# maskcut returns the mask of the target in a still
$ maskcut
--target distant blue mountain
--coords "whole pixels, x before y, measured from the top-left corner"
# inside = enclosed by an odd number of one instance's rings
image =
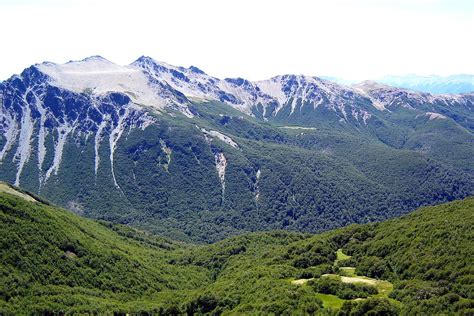
[[[474,92],[474,75],[462,74],[457,75],[443,76],[430,75],[426,76],[416,75],[390,76],[386,76],[379,78],[373,79],[373,81],[400,88],[404,88],[421,92],[425,92],[435,94],[454,94]],[[355,80],[351,80],[335,77],[325,76],[321,78],[345,85],[352,85],[358,82]]]
[[[376,81],[393,86],[437,94],[452,93],[468,93],[474,91],[474,75],[461,74],[459,75],[445,76],[445,77],[433,75],[427,76],[412,75],[402,76],[386,76]]]

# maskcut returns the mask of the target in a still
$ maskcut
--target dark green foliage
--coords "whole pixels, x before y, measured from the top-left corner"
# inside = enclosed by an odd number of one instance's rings
[[[361,275],[365,275],[373,278],[384,279],[391,277],[390,271],[391,272],[390,267],[387,263],[378,257],[374,256],[369,256],[367,257],[363,257],[357,264],[357,273]]]
[[[309,244],[304,248],[289,247],[287,254],[287,258],[293,258],[293,265],[297,268],[306,268],[316,266],[320,266],[324,264],[331,264],[336,258],[333,249],[334,245],[329,243],[329,241],[321,239],[320,241],[312,244]]]
[[[358,316],[367,315],[374,316],[378,315],[389,316],[394,316],[399,314],[399,311],[397,307],[390,303],[390,301],[386,299],[369,298],[369,299],[361,301],[348,301],[344,303],[341,309],[337,314],[339,316]]]
[[[336,251],[341,248],[353,258],[339,262],[339,267],[348,264],[355,266],[359,275],[366,272],[390,281],[395,285],[389,300],[372,298],[346,302],[340,310],[341,315],[460,314],[470,313],[474,309],[471,255],[474,202],[473,198],[434,207],[427,207],[402,218],[377,224],[355,225],[314,236],[284,231],[248,234],[227,239],[214,244],[197,246],[174,242],[121,225],[84,219],[56,207],[39,202],[32,203],[6,193],[0,193],[0,313],[52,313],[139,313],[175,315],[207,313],[217,315],[224,313],[239,314],[330,314],[335,312],[323,308],[323,302],[317,297],[317,293],[328,293],[346,299],[380,296],[372,286],[343,283],[323,274],[338,272],[334,263]],[[290,282],[296,278],[316,278],[305,285],[297,285]]]
[[[359,226],[347,231],[353,234],[343,248],[352,257],[349,262],[357,267],[357,273],[378,278],[387,279],[394,282],[395,287],[391,297],[404,303],[403,310],[411,315],[423,311],[435,314],[444,311],[456,312],[463,306],[469,305],[467,301],[472,302],[474,298],[474,269],[472,263],[472,253],[474,237],[472,227],[474,220],[474,199],[470,198],[463,201],[423,209],[407,216],[392,221],[364,226]]]
[[[80,218],[63,210],[40,203],[33,203],[0,192],[0,301],[9,302],[11,307],[22,306],[20,310],[35,312],[53,310],[68,309],[72,307],[97,306],[98,311],[119,308],[118,301],[128,302],[143,297],[155,296],[165,290],[180,289],[191,289],[206,282],[209,276],[208,272],[189,266],[177,266],[166,263],[178,255],[172,250],[178,246],[163,239],[148,235],[128,228],[98,223]],[[3,308],[0,302],[0,314]]]
[[[474,193],[473,137],[471,129],[454,120],[429,120],[423,111],[393,109],[389,112],[376,110],[364,99],[357,104],[374,115],[365,124],[349,119],[345,123],[332,111],[324,107],[303,106],[300,112],[291,114],[282,112],[266,121],[248,116],[222,103],[212,102],[194,104],[198,115],[190,119],[177,113],[163,114],[149,113],[157,122],[142,130],[138,128],[127,129],[117,143],[113,160],[115,178],[119,187],[115,186],[111,170],[110,147],[107,141],[112,131],[109,127],[103,131],[99,150],[100,163],[95,175],[95,134],[87,136],[78,129],[68,135],[57,176],[54,172],[40,189],[37,160],[30,158],[20,178],[21,185],[81,215],[133,226],[177,240],[210,243],[231,236],[249,232],[279,229],[316,233],[350,224],[378,221],[404,214],[420,206],[463,198]],[[0,165],[0,178],[14,183],[16,166],[13,158],[19,144],[14,144]],[[224,194],[216,169],[214,154],[221,151],[227,159]],[[218,139],[207,140],[201,129],[220,132],[230,137],[240,146],[236,149]],[[55,131],[45,139],[46,155],[43,168],[50,165],[54,158]],[[301,258],[301,266],[317,263],[319,258]],[[33,145],[31,157],[38,156],[37,148]],[[459,112],[459,118],[470,113]],[[33,138],[32,143],[37,144],[39,139]]]
[[[301,270],[295,277],[297,279],[305,279],[318,278],[325,274],[333,273],[335,269],[333,265],[331,264],[320,264],[320,265]]]
[[[188,304],[186,308],[186,313],[189,315],[210,313],[216,309],[219,303],[219,299],[215,297],[211,294],[202,294],[197,298],[189,303]]]

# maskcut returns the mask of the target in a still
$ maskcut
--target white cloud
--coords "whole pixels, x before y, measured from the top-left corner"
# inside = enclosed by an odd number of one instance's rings
[[[241,76],[253,79],[261,79],[281,73],[302,73],[312,75],[332,75],[349,78],[366,78],[389,74],[417,73],[428,74],[474,73],[474,45],[470,37],[474,27],[473,2],[437,0],[357,0],[314,1],[294,0],[290,1],[250,0],[230,1],[192,0],[154,1],[138,0],[134,1],[88,0],[56,1],[8,0],[0,3],[0,26],[2,30],[2,43],[0,65],[0,78],[4,79],[34,63],[46,60],[62,62],[98,54],[120,64],[128,64],[141,55],[149,55],[159,60],[184,66],[195,65],[218,77]]]

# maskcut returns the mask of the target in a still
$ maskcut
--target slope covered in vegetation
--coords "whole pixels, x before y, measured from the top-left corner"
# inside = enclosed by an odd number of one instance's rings
[[[180,256],[180,251],[187,250],[184,246],[171,243],[163,239],[145,234],[123,226],[113,226],[104,222],[97,222],[82,218],[54,206],[39,202],[30,202],[22,198],[6,193],[0,193],[0,312],[25,312],[62,311],[66,310],[81,311],[85,308],[89,311],[124,310],[147,307],[139,301],[152,301],[150,298],[170,290],[178,288],[185,292],[209,281],[210,277],[209,273],[203,269],[191,265],[175,266],[168,262]]]
[[[210,245],[200,246],[177,243],[125,227],[84,219],[54,206],[34,196],[37,202],[31,202],[6,192],[0,192],[0,313],[25,313],[54,311],[99,312],[144,312],[162,314],[223,314],[231,312],[241,314],[351,314],[384,313],[388,315],[404,314],[471,313],[474,305],[472,252],[474,248],[472,231],[474,204],[473,198],[432,207],[426,207],[404,217],[381,223],[352,226],[318,235],[314,235],[277,231],[241,235]]]
[[[384,220],[405,214],[421,206],[461,199],[474,194],[474,121],[470,104],[433,105],[417,99],[399,100],[404,106],[393,104],[384,111],[376,108],[366,98],[340,103],[348,108],[338,114],[325,106],[290,99],[276,116],[264,117],[260,110],[250,116],[225,103],[196,101],[189,105],[194,117],[188,117],[173,110],[157,113],[150,109],[136,110],[137,104],[129,105],[130,96],[114,92],[99,99],[91,98],[89,90],[77,93],[48,86],[34,66],[16,80],[0,85],[0,93],[6,98],[1,112],[12,118],[0,131],[0,180],[17,184],[85,217],[125,224],[173,239],[188,242],[212,243],[233,236],[250,232],[281,229],[312,233],[318,233],[352,224]],[[21,123],[30,121],[23,110],[25,99],[32,114],[39,115],[45,111],[44,117],[31,126]],[[16,129],[27,131],[32,135],[20,139]],[[291,113],[292,103],[300,109]]]

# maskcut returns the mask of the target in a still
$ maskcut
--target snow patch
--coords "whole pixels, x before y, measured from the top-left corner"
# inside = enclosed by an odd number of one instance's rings
[[[361,88],[357,87],[354,87],[355,91],[356,90],[361,94],[369,99],[374,107],[380,111],[382,111],[386,110],[385,105],[372,96]]]
[[[371,116],[371,114],[366,111],[362,110],[359,110],[355,108],[352,108],[352,115],[358,122],[360,117],[365,125],[367,125],[367,121]]]
[[[50,177],[53,172],[57,176],[62,159],[63,152],[66,141],[69,134],[74,128],[68,124],[66,124],[58,127],[56,130],[58,134],[58,138],[55,143],[54,152],[53,163],[46,173],[44,178],[44,182],[40,185],[43,185]]]
[[[372,115],[369,113],[365,111],[361,111],[362,113],[362,118],[365,125],[367,125],[367,120],[371,118]]]
[[[38,96],[34,94],[36,106],[37,109],[40,114],[40,118],[38,136],[38,159],[39,181],[40,185],[43,181],[42,169],[46,153],[45,139],[47,135],[47,131],[45,127],[46,116],[47,112]]]
[[[171,162],[171,155],[172,153],[171,148],[169,148],[164,140],[160,139],[160,143],[162,151],[166,154],[166,160],[167,158],[166,164],[163,165],[163,167],[167,173],[169,170],[169,166]]]
[[[129,107],[125,108],[125,114],[120,117],[118,122],[116,126],[114,127],[109,136],[110,155],[111,171],[115,187],[116,186],[120,191],[121,189],[116,180],[116,178],[114,170],[114,155],[118,141],[122,135],[125,129],[125,126],[126,118],[128,118],[129,112]]]
[[[216,152],[214,155],[216,168],[219,178],[221,185],[222,199],[224,198],[225,190],[225,176],[227,164],[227,162],[226,158],[222,152]]]
[[[238,144],[234,141],[228,136],[221,133],[213,130],[209,131],[203,128],[201,128],[201,131],[206,135],[204,136],[209,136],[211,140],[215,138],[217,138],[227,144],[236,149],[240,148],[239,147]]]
[[[149,126],[155,123],[156,121],[146,113],[144,113],[141,118],[141,123],[140,121],[139,127],[142,131],[146,129]]]
[[[275,110],[275,114],[279,112],[287,102],[287,97],[283,90],[282,82],[280,77],[275,77],[269,80],[260,81],[255,83],[256,85],[263,93],[272,97],[277,101],[278,105]]]
[[[1,151],[0,152],[0,164],[1,164],[6,155],[11,149],[19,133],[18,126],[14,117],[7,113],[1,113],[0,115],[1,115],[3,123],[3,136],[4,136],[6,140],[4,145]]]
[[[260,196],[259,186],[259,182],[261,175],[261,171],[262,170],[258,169],[255,176],[256,177],[255,186],[255,199],[257,202]]]
[[[426,112],[426,116],[428,116],[429,120],[444,119],[448,118],[447,117],[441,114],[433,112]]]
[[[295,126],[281,126],[280,128],[296,130],[316,130],[316,128],[315,127],[311,127]]]
[[[47,75],[51,78],[51,84],[55,86],[79,93],[91,93],[95,95],[103,96],[110,92],[120,92],[126,94],[136,103],[142,104],[162,109],[167,105],[167,101],[160,96],[159,89],[150,85],[147,76],[139,69],[131,67],[117,65],[100,57],[96,57],[78,61],[71,62],[61,65],[50,63],[44,63],[36,66],[39,70]]]
[[[95,146],[94,147],[95,155],[94,162],[95,160],[94,170],[95,176],[95,180],[97,180],[97,174],[100,162],[100,156],[99,151],[100,143],[102,139],[102,133],[104,129],[107,125],[109,118],[108,116],[104,116],[101,123],[99,124],[98,129],[95,136],[94,141]]]
[[[18,161],[18,164],[16,176],[14,184],[19,187],[20,181],[20,177],[22,172],[25,165],[29,160],[31,153],[31,144],[34,126],[33,120],[31,116],[31,110],[26,99],[26,95],[30,92],[27,90],[23,98],[24,104],[22,108],[22,115],[18,147],[14,157],[14,161]]]

